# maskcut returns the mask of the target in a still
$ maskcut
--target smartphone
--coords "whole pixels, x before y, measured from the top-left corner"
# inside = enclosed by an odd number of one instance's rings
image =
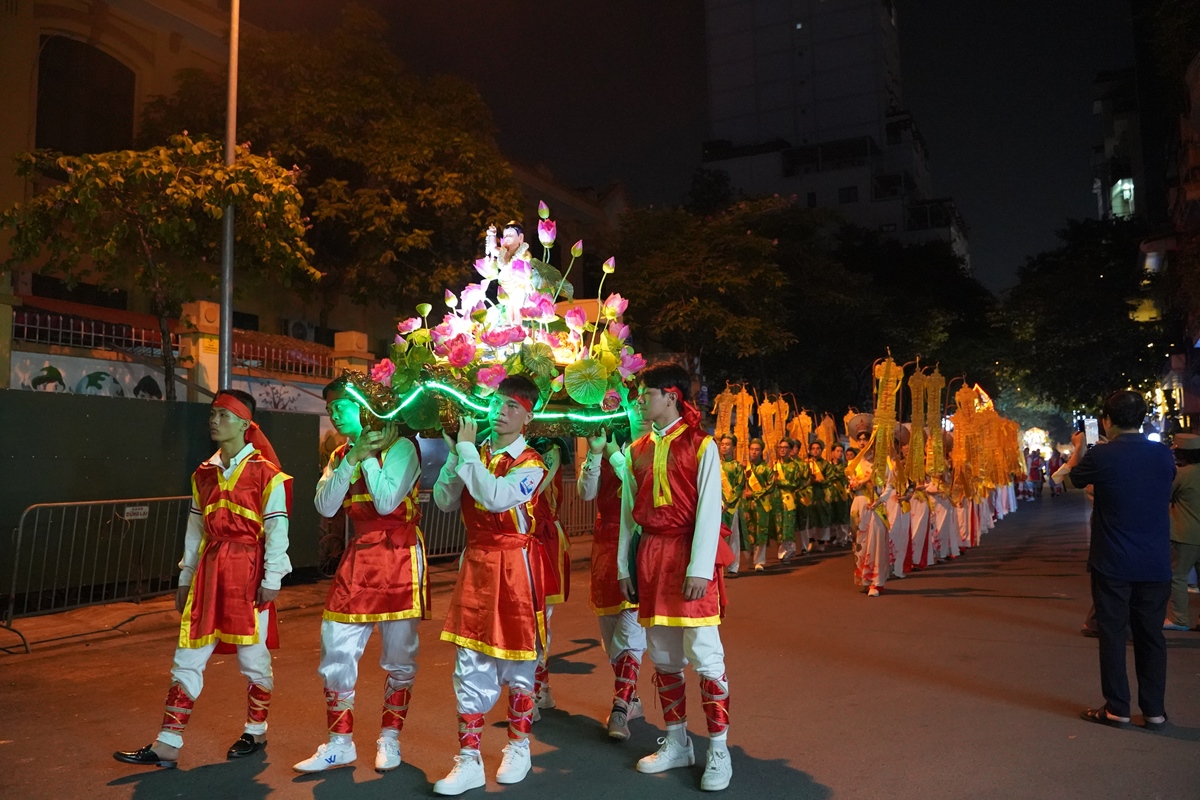
[[[1083,431],[1085,435],[1085,442],[1087,447],[1091,447],[1098,443],[1099,439],[1099,431],[1098,420],[1093,417],[1085,417],[1083,420]]]

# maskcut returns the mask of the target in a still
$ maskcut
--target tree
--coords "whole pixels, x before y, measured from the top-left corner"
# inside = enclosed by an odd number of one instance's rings
[[[1155,382],[1166,350],[1164,326],[1160,321],[1139,322],[1130,315],[1139,302],[1154,292],[1156,278],[1142,269],[1139,245],[1147,232],[1145,223],[1137,220],[1072,221],[1058,234],[1063,244],[1029,259],[1018,273],[1019,280],[1004,303],[1003,316],[1012,338],[1012,350],[1002,359],[1013,383],[1066,409],[1096,409],[1107,394],[1121,388],[1147,389]]]
[[[769,200],[738,204],[715,216],[702,218],[681,209],[638,209],[627,212],[622,219],[616,249],[617,268],[612,285],[630,302],[628,315],[634,326],[672,351],[686,354],[689,364],[702,355],[708,369],[730,367],[732,361],[780,353],[796,341],[787,324],[790,312],[786,299],[791,283],[774,259],[774,241],[751,230],[752,219],[784,209],[787,201]]]
[[[161,335],[167,399],[175,399],[174,360],[167,319],[179,315],[182,303],[217,285],[222,216],[227,205],[235,204],[235,267],[252,283],[290,286],[294,281],[316,279],[319,274],[307,263],[311,251],[304,239],[305,227],[295,175],[270,158],[254,155],[243,145],[232,168],[224,166],[222,145],[175,135],[168,145],[141,151],[123,151],[68,157],[45,150],[19,155],[19,173],[27,177],[39,173],[60,175],[66,179],[5,211],[0,222],[13,231],[10,256],[3,268],[32,264],[59,273],[71,282],[83,276],[109,287],[137,286],[148,298]]]
[[[386,23],[372,11],[351,4],[340,27],[324,36],[301,33],[260,33],[245,38],[240,61],[239,134],[284,163],[300,165],[298,184],[311,225],[308,240],[314,251],[313,263],[322,273],[319,289],[321,324],[342,296],[360,304],[409,305],[466,280],[480,244],[479,236],[491,221],[501,223],[518,215],[522,200],[510,167],[495,145],[492,118],[476,89],[460,80],[443,76],[425,80],[410,72],[388,47]],[[224,76],[190,71],[180,74],[177,93],[149,103],[141,129],[151,142],[184,129],[219,136],[223,124]]]

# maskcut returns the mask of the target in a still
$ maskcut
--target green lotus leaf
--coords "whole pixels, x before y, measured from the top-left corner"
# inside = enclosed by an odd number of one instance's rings
[[[406,406],[401,409],[401,416],[406,425],[416,431],[436,429],[440,426],[439,404],[436,395],[430,391],[424,391],[419,396]]]
[[[556,373],[553,351],[549,346],[543,343],[535,343],[522,346],[520,356],[526,371],[535,375],[553,377]]]
[[[607,390],[608,371],[599,361],[592,359],[582,359],[566,367],[564,375],[565,388],[569,397],[584,406],[599,406]]]

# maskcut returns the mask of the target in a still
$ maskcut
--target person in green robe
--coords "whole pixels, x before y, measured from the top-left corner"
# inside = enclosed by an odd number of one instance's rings
[[[763,459],[764,444],[761,439],[755,438],[748,444],[749,461],[744,470],[745,480],[741,503],[742,541],[744,549],[752,551],[755,571],[761,572],[765,569],[767,538],[769,534],[772,507],[771,496],[774,489],[774,471]]]
[[[722,484],[722,523],[732,532],[727,541],[733,553],[734,558],[732,564],[727,568],[726,575],[732,577],[738,574],[740,562],[741,540],[740,507],[746,483],[745,469],[736,460],[737,438],[731,434],[724,434],[719,441],[719,451],[721,456]]]
[[[840,443],[835,443],[831,449],[828,472],[826,478],[831,490],[831,523],[834,546],[848,546],[851,538],[851,517],[850,512],[852,497],[846,470],[845,447]]]
[[[778,558],[782,562],[790,561],[796,553],[797,490],[801,488],[803,481],[802,464],[791,457],[791,442],[785,439],[779,443],[776,449],[776,461],[774,467],[774,491],[771,498],[770,531],[769,538],[779,542]]]
[[[832,514],[833,488],[830,482],[830,463],[823,457],[824,443],[818,439],[809,444],[807,464],[810,482],[811,504],[809,508],[810,531],[816,548],[823,552],[830,543],[832,536]]]

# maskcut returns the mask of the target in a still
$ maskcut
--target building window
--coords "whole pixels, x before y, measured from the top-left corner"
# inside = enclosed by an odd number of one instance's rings
[[[896,223],[886,223],[880,225],[878,229],[882,232],[887,233],[895,232],[897,228]]]
[[[807,208],[816,208],[818,204],[817,199],[817,192],[807,192]]]
[[[858,202],[858,186],[850,186],[848,187],[842,187],[838,189],[838,200],[839,204],[848,204]]]
[[[135,77],[133,71],[114,58],[86,43],[62,36],[43,37],[38,64],[38,85],[35,147],[57,150],[69,155],[103,152],[131,148],[133,140]]]
[[[1134,180],[1127,178],[1117,180],[1113,186],[1110,193],[1112,216],[1115,218],[1124,219],[1132,217],[1135,213],[1135,193]]]

